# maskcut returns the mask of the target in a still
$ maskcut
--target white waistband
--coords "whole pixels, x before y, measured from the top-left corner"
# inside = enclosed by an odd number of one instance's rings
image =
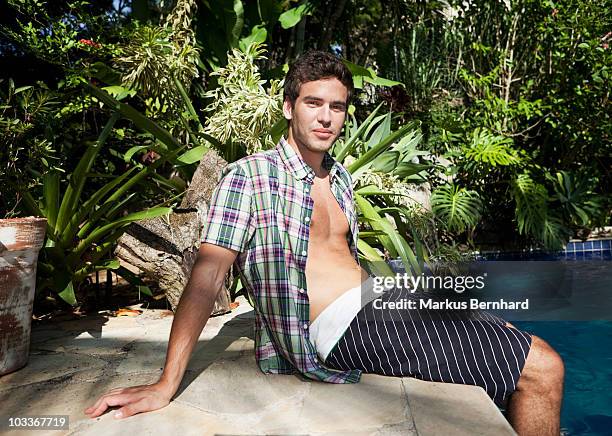
[[[371,288],[373,284],[371,276],[365,281],[359,285],[346,291],[323,310],[312,323],[310,327],[310,339],[323,362],[348,328],[350,324],[359,311],[368,301],[363,301],[362,295],[369,295],[366,291]]]

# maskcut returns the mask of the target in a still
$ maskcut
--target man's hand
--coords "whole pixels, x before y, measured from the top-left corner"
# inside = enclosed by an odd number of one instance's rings
[[[170,402],[172,395],[168,395],[167,391],[162,388],[156,383],[151,385],[134,386],[130,388],[119,388],[110,390],[99,398],[94,405],[85,409],[85,413],[91,418],[95,418],[101,415],[110,407],[119,406],[124,406],[115,412],[114,417],[118,419],[123,418],[144,412],[148,412],[166,407]]]
[[[164,389],[157,384],[145,385],[124,388],[119,388],[111,390],[100,397],[95,404],[84,411],[91,419],[99,416],[106,411],[108,407],[123,406],[114,413],[114,417],[118,419],[129,417],[135,414],[160,409],[168,405],[172,396]]]

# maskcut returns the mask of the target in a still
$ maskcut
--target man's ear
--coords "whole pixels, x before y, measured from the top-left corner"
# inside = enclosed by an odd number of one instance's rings
[[[284,116],[287,120],[291,120],[292,118],[292,112],[293,110],[292,105],[289,99],[285,99],[283,103],[283,112]]]

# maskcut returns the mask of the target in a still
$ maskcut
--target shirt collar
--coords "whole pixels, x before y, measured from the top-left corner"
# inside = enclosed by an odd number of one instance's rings
[[[282,137],[276,147],[287,169],[296,179],[301,180],[306,179],[307,182],[311,184],[314,182],[315,175],[314,171],[297,153],[284,137]],[[329,172],[331,182],[336,174],[340,163],[335,160],[328,152],[325,152],[322,165]]]

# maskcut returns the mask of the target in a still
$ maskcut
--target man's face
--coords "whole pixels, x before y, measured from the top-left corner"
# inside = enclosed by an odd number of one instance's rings
[[[291,120],[289,131],[290,137],[300,146],[314,152],[325,152],[330,148],[340,134],[344,123],[347,108],[346,104],[348,93],[347,89],[337,78],[330,78],[307,82],[301,85],[299,95],[292,109],[289,100],[285,100],[283,107],[285,118]]]

